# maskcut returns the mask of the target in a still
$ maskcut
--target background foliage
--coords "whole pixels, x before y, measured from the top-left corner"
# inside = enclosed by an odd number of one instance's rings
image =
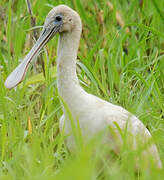
[[[19,64],[19,60],[25,56],[32,46],[34,42],[34,29],[38,28],[43,25],[45,17],[51,8],[59,4],[67,4],[78,12],[82,18],[83,26],[83,31],[78,54],[77,69],[80,81],[85,90],[115,104],[119,104],[139,117],[152,134],[154,140],[158,147],[162,162],[164,158],[164,48],[164,0],[135,0],[131,1],[125,0],[104,0],[68,0],[48,0],[32,1],[33,18],[35,21],[35,28],[31,28],[31,18],[25,1],[11,0],[1,0],[0,5],[0,179],[92,179],[162,179],[164,176],[164,172],[153,169],[151,171],[144,169],[138,175],[134,169],[133,156],[130,156],[130,152],[124,154],[121,159],[112,155],[111,159],[103,159],[104,165],[97,169],[96,167],[97,161],[101,156],[101,144],[97,145],[98,152],[96,158],[92,159],[91,152],[92,147],[88,145],[81,148],[76,154],[71,154],[63,144],[65,138],[62,133],[59,135],[58,122],[62,112],[58,96],[56,84],[56,57],[57,37],[50,41],[44,50],[39,60],[28,74],[26,80],[16,88],[9,91],[4,86],[5,80],[11,71]],[[43,74],[41,59],[44,60],[45,77]]]

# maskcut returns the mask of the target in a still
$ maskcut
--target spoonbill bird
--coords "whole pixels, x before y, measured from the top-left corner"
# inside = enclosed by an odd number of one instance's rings
[[[120,149],[120,144],[122,144],[122,138],[117,130],[116,125],[117,124],[121,130],[124,130],[127,125],[127,131],[132,135],[134,140],[133,143],[134,148],[137,148],[137,137],[141,137],[143,143],[147,143],[151,138],[151,134],[141,121],[135,116],[130,113],[121,107],[110,103],[84,91],[84,89],[80,86],[77,75],[76,70],[76,65],[77,53],[82,29],[82,25],[80,17],[78,13],[69,7],[65,5],[60,5],[53,8],[49,13],[46,18],[40,37],[30,51],[23,60],[17,67],[8,77],[6,80],[5,85],[9,89],[14,87],[20,83],[23,80],[30,63],[39,53],[42,48],[48,43],[48,41],[58,33],[60,35],[59,39],[57,57],[57,85],[59,93],[63,100],[67,105],[74,119],[78,119],[80,126],[82,134],[86,136],[91,137],[98,132],[102,130],[108,126],[114,128],[120,140],[119,143],[112,138],[112,134],[109,129],[109,136],[104,138],[107,144],[114,143],[113,150],[118,153]],[[143,151],[145,156],[148,154],[154,159],[155,163],[158,168],[162,168],[162,166],[156,145],[152,143]],[[61,129],[65,120],[65,133],[72,133],[70,121],[67,117],[65,108],[63,105],[63,111],[64,113],[60,120],[60,127]],[[73,136],[69,136],[67,140],[68,149],[72,149],[74,139]]]

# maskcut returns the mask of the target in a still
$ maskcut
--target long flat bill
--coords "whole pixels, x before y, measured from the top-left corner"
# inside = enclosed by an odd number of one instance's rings
[[[23,60],[16,68],[8,77],[5,82],[5,87],[9,89],[10,89],[18,85],[23,80],[31,62],[39,53],[42,47],[48,42],[50,38],[58,32],[59,28],[58,26],[54,26],[53,28],[49,29],[44,29],[41,34],[39,38],[36,42],[35,44],[30,51]]]

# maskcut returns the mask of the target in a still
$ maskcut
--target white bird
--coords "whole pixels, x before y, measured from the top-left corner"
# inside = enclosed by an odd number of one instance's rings
[[[10,74],[5,83],[5,86],[10,89],[14,87],[18,84],[23,80],[30,63],[39,53],[42,47],[57,33],[61,34],[60,35],[58,46],[57,61],[57,85],[59,93],[63,100],[68,106],[71,113],[74,119],[78,119],[80,125],[81,131],[84,136],[89,138],[93,136],[98,132],[104,129],[109,126],[115,129],[119,141],[115,141],[110,132],[108,136],[104,138],[106,143],[110,145],[114,143],[113,150],[118,153],[123,142],[122,138],[116,126],[116,123],[123,132],[127,125],[127,131],[132,135],[134,140],[133,145],[135,150],[138,146],[137,137],[141,138],[143,144],[148,142],[151,138],[151,134],[141,121],[135,116],[130,113],[121,107],[110,103],[84,91],[84,89],[80,86],[76,71],[76,65],[77,53],[79,45],[82,28],[82,25],[80,17],[77,12],[65,5],[59,5],[51,10],[47,16],[44,24],[43,29],[39,38],[33,47],[16,69]],[[155,144],[152,143],[144,150],[143,155],[145,156],[148,154],[154,159],[155,163],[158,168],[162,168],[162,163],[161,163],[157,148]],[[60,129],[62,128],[65,120],[65,133],[67,134],[72,132],[70,122],[68,118],[66,110],[63,105],[63,111],[64,113],[60,121]],[[67,145],[69,149],[73,149],[74,139],[72,135],[67,138]]]

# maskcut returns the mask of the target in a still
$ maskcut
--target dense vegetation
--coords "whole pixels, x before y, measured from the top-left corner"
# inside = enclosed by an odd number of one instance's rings
[[[119,104],[137,116],[145,125],[149,129],[158,148],[161,159],[164,163],[164,48],[164,0],[110,0],[110,4],[108,0],[49,0],[31,1],[33,16],[31,17],[25,1],[11,0],[1,0],[0,5],[0,179],[61,179],[70,180],[105,179],[110,179],[114,180],[121,179],[163,179],[164,172],[153,168],[148,170],[143,168],[140,173],[136,173],[133,159],[134,155],[133,152],[125,151],[118,157],[111,152],[110,158],[102,158],[103,163],[100,167],[97,162],[101,157],[103,147],[100,142],[96,144],[96,155],[94,159],[91,152],[95,143],[86,145],[82,144],[77,148],[78,152],[70,153],[64,145],[64,137],[62,133],[59,133],[58,124],[62,111],[56,85],[56,57],[57,37],[49,42],[39,59],[28,73],[26,80],[16,88],[9,91],[4,86],[5,80],[11,71],[19,64],[19,60],[23,58],[31,48],[34,41],[33,37],[37,37],[40,26],[43,25],[45,17],[51,8],[59,4],[67,4],[78,12],[82,18],[83,26],[82,37],[78,54],[78,66],[77,70],[80,81],[85,90],[115,104]]]

